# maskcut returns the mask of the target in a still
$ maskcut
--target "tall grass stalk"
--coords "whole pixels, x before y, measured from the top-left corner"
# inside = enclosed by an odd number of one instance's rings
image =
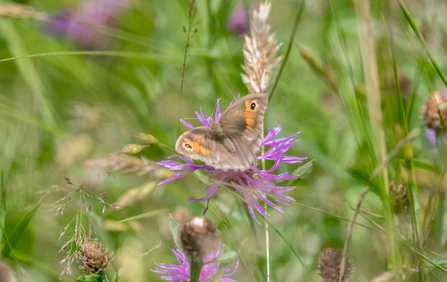
[[[365,0],[356,3],[356,11],[358,20],[362,22],[359,39],[360,43],[361,55],[368,105],[369,116],[371,127],[374,151],[376,155],[376,159],[382,162],[386,160],[386,154],[385,133],[383,125],[383,119],[381,107],[381,98],[379,85],[378,72],[375,53],[373,33],[371,23],[370,2]],[[394,227],[393,214],[390,207],[389,186],[388,173],[387,166],[383,166],[383,188],[381,192],[387,216],[388,229],[390,249],[390,255],[394,268],[397,268],[397,261],[394,240]]]

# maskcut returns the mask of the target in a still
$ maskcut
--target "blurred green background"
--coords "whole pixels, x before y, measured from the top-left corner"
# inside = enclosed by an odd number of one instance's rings
[[[84,213],[84,225],[93,222],[99,240],[116,254],[107,274],[111,276],[121,267],[132,269],[123,276],[123,281],[161,281],[160,275],[149,271],[158,263],[177,263],[170,249],[175,247],[168,226],[168,213],[174,213],[178,220],[202,213],[205,205],[199,202],[187,203],[186,199],[203,197],[206,185],[191,176],[157,187],[158,180],[154,175],[129,171],[93,160],[117,155],[126,144],[140,143],[133,135],[142,132],[152,134],[163,143],[173,147],[177,138],[186,128],[179,124],[178,118],[193,118],[200,107],[209,115],[213,110],[217,98],[221,98],[221,111],[238,93],[245,95],[247,90],[240,77],[243,60],[243,34],[231,26],[234,10],[241,9],[247,13],[258,4],[254,1],[197,0],[197,14],[193,22],[194,37],[189,40],[182,97],[180,91],[186,36],[182,26],[188,27],[190,1],[119,1],[70,1],[25,0],[21,2],[40,12],[32,18],[0,18],[0,168],[3,172],[6,195],[5,233],[10,236],[18,222],[44,195],[39,190],[48,189],[52,192],[45,197],[26,228],[21,231],[12,256],[1,258],[22,281],[57,281],[64,266],[59,263],[65,252],[57,253],[66,240],[58,242],[59,232],[77,213],[76,201],[68,204],[62,216],[49,211],[52,203],[74,191],[78,185],[95,194],[107,193],[106,201],[121,203],[122,210],[105,209],[94,199],[89,201],[93,211]],[[367,97],[368,85],[362,57],[365,43],[363,1],[306,1],[288,60],[265,116],[265,128],[282,125],[281,138],[301,131],[300,141],[289,150],[289,155],[315,159],[315,169],[288,194],[298,201],[285,208],[284,215],[269,208],[269,220],[282,236],[270,228],[271,281],[323,281],[316,274],[319,254],[326,248],[343,248],[349,223],[355,206],[363,186],[371,187],[361,207],[366,216],[387,230],[387,215],[380,197],[384,187],[383,174],[371,182],[369,177],[378,164],[378,148],[370,145],[372,137]],[[418,185],[416,197],[421,233],[424,237],[432,199],[439,184],[433,148],[427,140],[421,115],[424,103],[431,92],[446,88],[396,2],[379,0],[370,2],[371,24],[387,153],[405,136],[405,129],[420,128],[420,133],[412,142],[412,169],[408,169],[402,150],[388,163],[388,179]],[[230,250],[239,251],[240,266],[233,278],[238,281],[266,281],[264,231],[247,213],[246,205],[231,193],[221,188],[211,202],[207,216],[222,232],[221,240]],[[388,270],[397,276],[394,281],[421,281],[445,281],[445,273],[423,260],[421,272],[412,272],[415,254],[409,246],[396,243],[397,263],[392,264],[388,245],[390,237],[361,226],[355,226],[348,253],[356,268],[352,281],[366,281]],[[438,0],[411,1],[405,3],[442,70],[447,70],[445,17],[447,2]],[[300,2],[289,0],[273,1],[271,18],[272,30],[282,45],[278,55],[285,55]],[[445,253],[444,191],[426,248],[439,254]],[[151,145],[134,156],[155,161],[163,160],[172,153]],[[92,26],[79,30],[69,30],[66,26],[70,19],[78,21],[99,20]],[[153,216],[111,225],[117,221],[155,210],[162,210]],[[134,258],[161,242],[161,248],[135,264]],[[99,21],[103,15],[97,11],[101,5],[115,5],[104,21]],[[441,268],[447,263],[443,256],[424,253]],[[62,281],[72,281],[81,273],[74,262],[72,267],[73,275],[64,275]],[[300,164],[282,164],[278,172],[294,171]],[[396,91],[393,62],[399,75],[400,91]],[[357,222],[374,226],[360,215]],[[404,123],[399,119],[401,108],[407,117]],[[63,177],[69,177],[76,185],[68,185]],[[198,120],[186,120],[197,126]],[[299,255],[301,263],[291,249]],[[390,217],[397,224],[397,217]]]

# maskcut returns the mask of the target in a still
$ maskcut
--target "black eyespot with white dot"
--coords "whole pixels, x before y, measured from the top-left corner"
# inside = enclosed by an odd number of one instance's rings
[[[253,103],[250,105],[250,109],[253,110],[255,109],[256,105],[256,103]]]
[[[190,149],[193,147],[189,144],[185,144],[185,147],[189,149]]]

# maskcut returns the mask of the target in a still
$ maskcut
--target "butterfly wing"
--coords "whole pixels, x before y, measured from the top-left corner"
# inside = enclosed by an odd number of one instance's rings
[[[264,114],[268,104],[268,97],[264,94],[250,94],[238,100],[225,110],[220,118],[219,123],[225,133],[233,135],[242,135],[246,137],[250,140],[255,140],[262,132]]]
[[[218,157],[218,161],[210,165],[217,169],[221,169],[225,171],[230,170],[239,170],[244,171],[250,168],[252,164],[255,159],[255,155],[259,148],[259,144],[262,139],[261,133],[255,140],[251,140],[246,137],[242,135],[238,135],[231,139],[235,147],[235,152],[229,152],[222,142],[218,142],[216,146],[216,152]]]
[[[181,135],[178,139],[175,146],[176,151],[192,159],[197,159],[207,163],[212,164],[218,161],[218,158],[216,152],[216,148],[218,141],[212,133],[210,128],[203,126],[189,130]]]
[[[216,145],[216,149],[218,161],[212,164],[216,169],[229,170],[246,170],[252,166],[256,153],[260,147],[259,145],[262,139],[263,120],[264,114],[268,104],[268,97],[264,94],[250,94],[237,101],[225,110],[220,119],[219,123],[226,136],[231,140],[235,148],[235,152],[229,152],[222,142]]]

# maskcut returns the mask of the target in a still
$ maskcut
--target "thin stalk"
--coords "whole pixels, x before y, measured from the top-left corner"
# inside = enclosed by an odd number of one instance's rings
[[[179,107],[178,128],[178,134],[180,134],[180,130],[181,126],[180,127],[181,122],[180,121],[181,113],[181,109],[184,80],[186,63],[187,53],[189,45],[189,41],[192,36],[191,35],[191,31],[195,15],[196,7],[195,0],[192,0],[190,5],[189,14],[189,19],[187,33],[187,38],[185,44],[184,58],[183,59],[182,70],[181,83],[179,99]]]
[[[191,259],[190,264],[190,282],[199,282],[199,281],[201,270],[203,266],[203,262],[199,261],[195,259]]]
[[[421,43],[429,58],[433,65],[433,66],[447,88],[447,80],[436,60],[432,54],[430,49],[425,41],[424,37],[422,35],[417,27],[403,1],[402,0],[398,0],[398,3],[408,22],[412,28]]]
[[[269,261],[270,257],[269,242],[269,225],[267,220],[265,220],[265,235],[266,255],[266,266],[267,278],[267,282],[270,282],[270,265]],[[262,169],[264,172],[266,167],[265,164],[265,159],[262,159]],[[263,146],[261,147],[262,155],[264,155],[265,151],[265,146]],[[267,213],[267,204],[264,200],[264,208]],[[264,135],[264,129],[262,135],[263,137]]]
[[[280,78],[283,70],[290,54],[292,48],[295,35],[297,28],[298,25],[305,5],[305,0],[302,0],[301,4],[298,11],[297,17],[296,17],[292,33],[289,42],[287,50],[284,59],[281,64],[279,71],[276,77],[268,98],[269,102],[269,104],[271,100],[275,91]]]
[[[367,92],[368,107],[374,146],[377,160],[382,163],[386,158],[386,152],[385,133],[383,125],[383,119],[381,107],[381,101],[379,83],[378,72],[375,54],[370,8],[370,1],[364,0],[357,4],[357,16],[363,20],[365,25],[360,31],[365,33],[363,37],[359,37],[361,50],[361,54],[366,88]],[[383,168],[383,188],[381,197],[386,204],[384,206],[386,210],[389,233],[390,252],[394,266],[397,266],[397,264],[393,232],[394,224],[392,211],[389,202],[389,188],[388,171],[386,165]]]
[[[339,282],[343,282],[343,277],[344,275],[346,258],[350,240],[356,219],[360,209],[360,207],[364,197],[369,190],[369,187],[365,187],[362,192],[359,198],[356,208],[355,212],[349,226],[346,239],[343,250],[341,264],[340,269]]]

